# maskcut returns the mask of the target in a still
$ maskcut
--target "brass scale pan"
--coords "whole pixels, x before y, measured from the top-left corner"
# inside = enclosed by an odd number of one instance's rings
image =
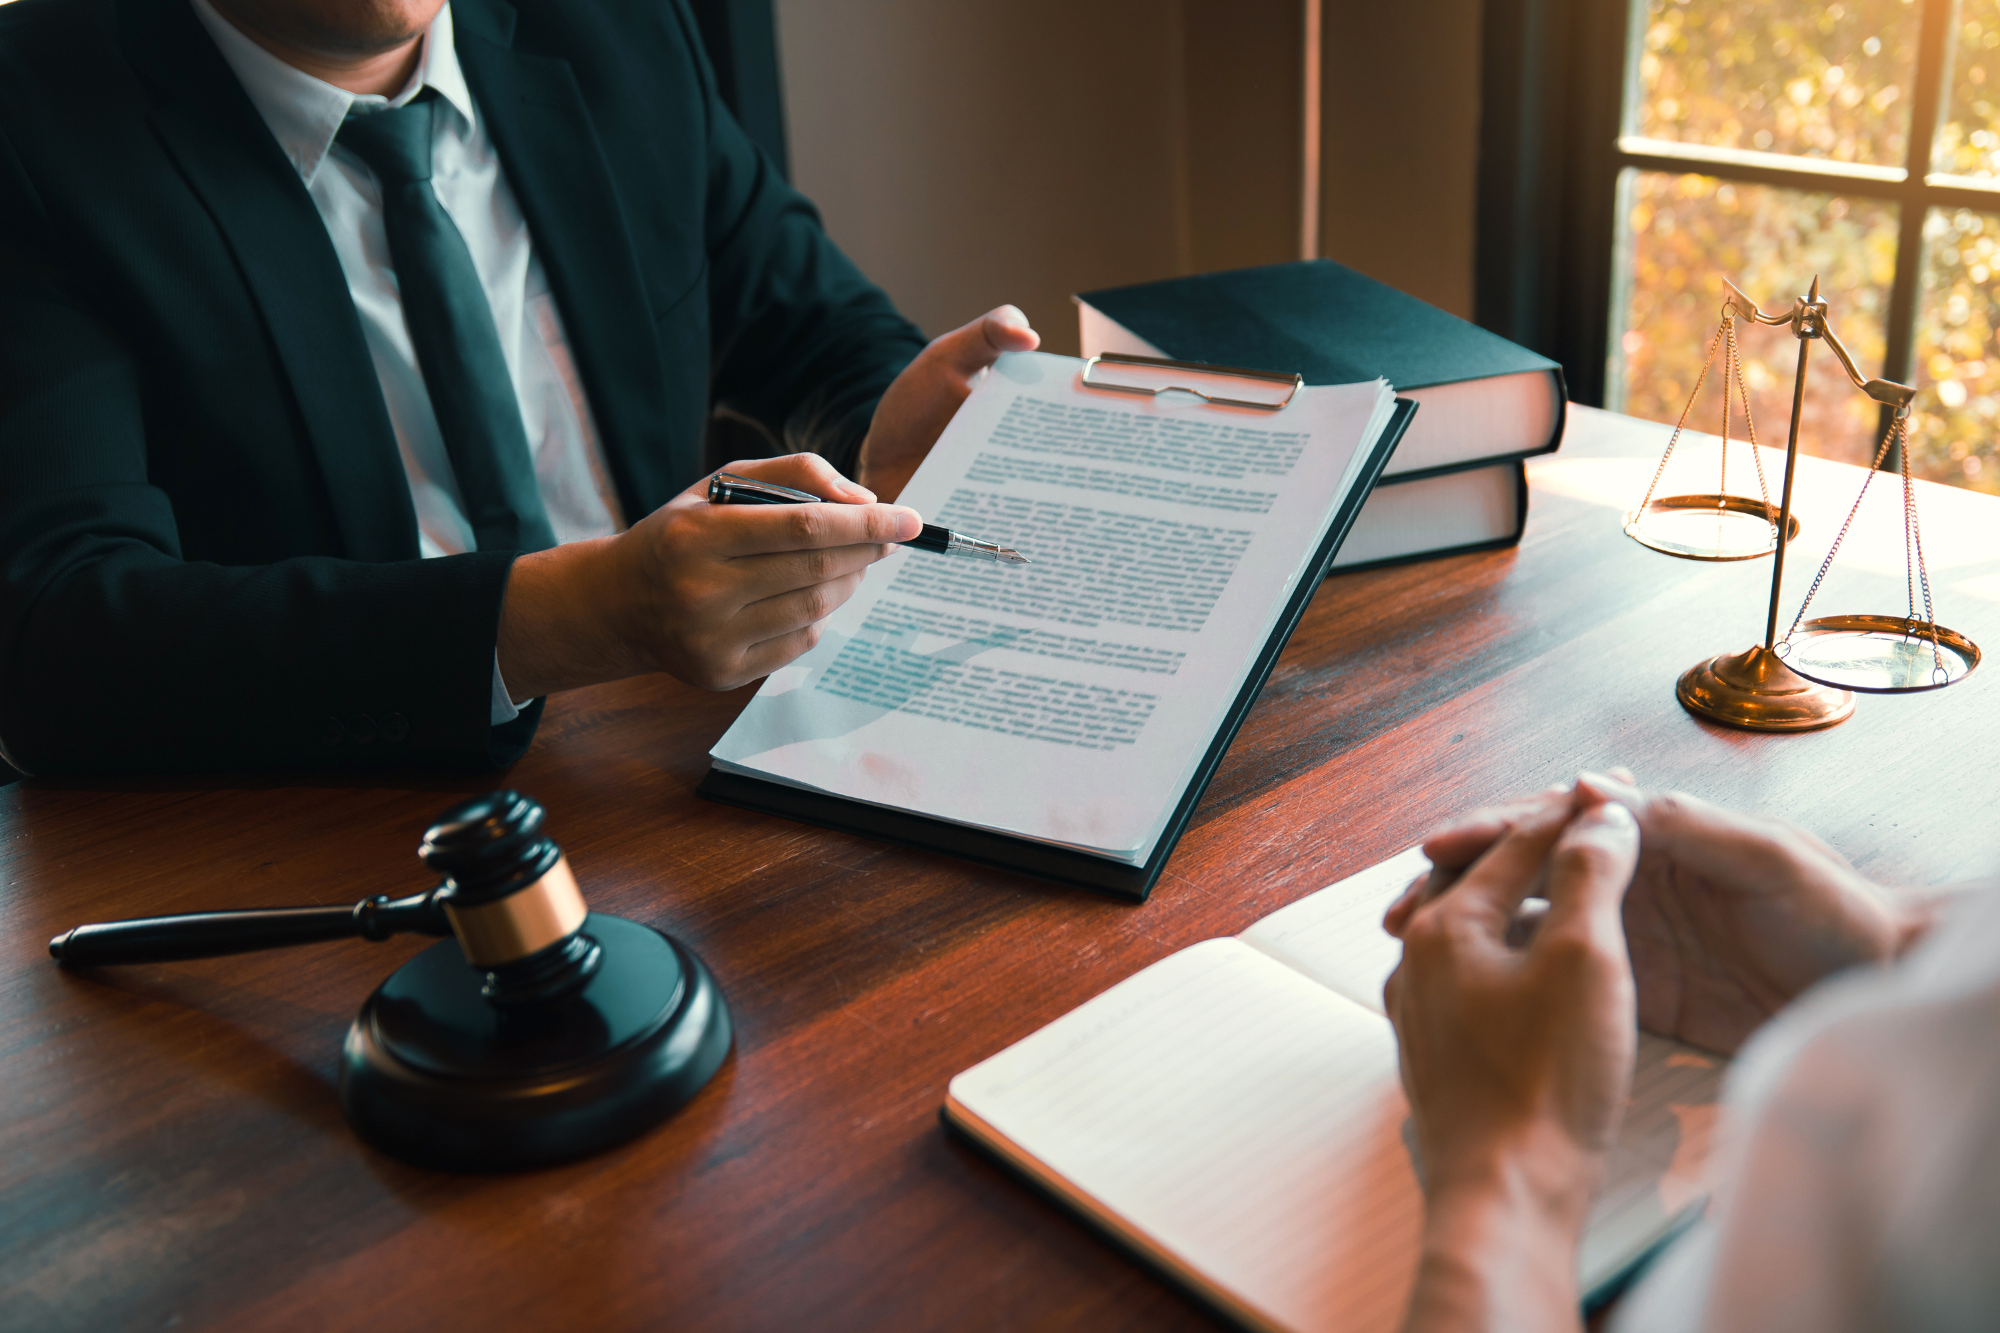
[[[1979,647],[1959,632],[1906,617],[1885,615],[1839,615],[1804,620],[1776,651],[1793,672],[1818,684],[1867,693],[1913,693],[1942,688],[1968,675],[1982,661]],[[1643,546],[1678,558],[1717,562],[1759,558],[1775,550],[1779,513],[1776,507],[1750,497],[1713,493],[1662,496],[1625,515],[1624,531]],[[1786,530],[1787,545],[1798,536],[1799,520],[1792,516]]]
[[[1794,673],[1820,684],[1865,693],[1912,693],[1941,688],[1967,676],[1981,661],[1981,652],[1971,640],[1955,631],[1898,615],[1838,615],[1805,620],[1777,647],[1777,654]]]
[[[1625,515],[1624,531],[1643,546],[1678,558],[1711,561],[1732,561],[1757,558],[1774,552],[1780,510],[1762,501],[1737,495],[1706,493],[1660,497]],[[1799,535],[1799,519],[1792,515],[1786,530],[1787,545]]]

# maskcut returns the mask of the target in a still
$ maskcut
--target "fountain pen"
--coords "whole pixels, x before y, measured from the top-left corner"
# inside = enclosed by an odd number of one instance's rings
[[[822,503],[824,498],[805,491],[719,471],[710,478],[707,499],[715,504],[779,504]],[[1018,551],[925,522],[919,535],[900,544],[940,553],[982,557],[998,563],[1025,565],[1032,562]]]

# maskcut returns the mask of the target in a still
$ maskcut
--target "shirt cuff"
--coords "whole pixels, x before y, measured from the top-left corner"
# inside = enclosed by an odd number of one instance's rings
[[[490,725],[497,726],[513,721],[518,717],[520,711],[512,701],[500,670],[496,645],[492,675]]]

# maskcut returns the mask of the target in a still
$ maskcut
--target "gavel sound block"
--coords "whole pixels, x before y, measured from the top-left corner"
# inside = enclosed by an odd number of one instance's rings
[[[544,808],[521,794],[500,790],[449,810],[425,835],[419,855],[444,881],[426,893],[393,901],[378,896],[347,907],[193,914],[78,927],[51,941],[51,955],[66,965],[105,965],[214,956],[343,937],[378,939],[405,932],[453,935],[407,962],[369,996],[347,1034],[340,1060],[339,1093],[344,1114],[363,1139],[416,1164],[459,1170],[510,1170],[551,1164],[605,1149],[653,1126],[700,1090],[725,1060],[732,1037],[727,1007],[710,973],[688,948],[651,928],[614,916],[589,912],[560,848],[543,834]]]

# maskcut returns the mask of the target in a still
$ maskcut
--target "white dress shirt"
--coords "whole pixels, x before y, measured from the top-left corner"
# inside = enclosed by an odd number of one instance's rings
[[[2000,1328],[2000,890],[1969,893],[1910,956],[1894,966],[1845,973],[1800,998],[1746,1045],[1726,1085],[1718,1193],[1709,1219],[1664,1254],[1621,1310],[1617,1333],[1861,1333],[1970,1333]]]
[[[464,239],[490,302],[522,414],[538,486],[558,543],[609,535],[625,526],[592,415],[566,341],[558,310],[493,144],[484,131],[455,53],[451,8],[442,8],[424,38],[423,55],[407,86],[394,98],[354,94],[325,83],[282,61],[236,29],[208,0],[191,0],[193,8],[308,189],[338,254],[387,406],[415,506],[421,553],[428,558],[473,550],[474,540],[404,319],[384,227],[380,190],[369,167],[334,138],[348,113],[403,106],[428,86],[440,100],[433,133],[433,190]],[[495,724],[511,720],[517,711],[500,676],[496,651],[491,714]]]

